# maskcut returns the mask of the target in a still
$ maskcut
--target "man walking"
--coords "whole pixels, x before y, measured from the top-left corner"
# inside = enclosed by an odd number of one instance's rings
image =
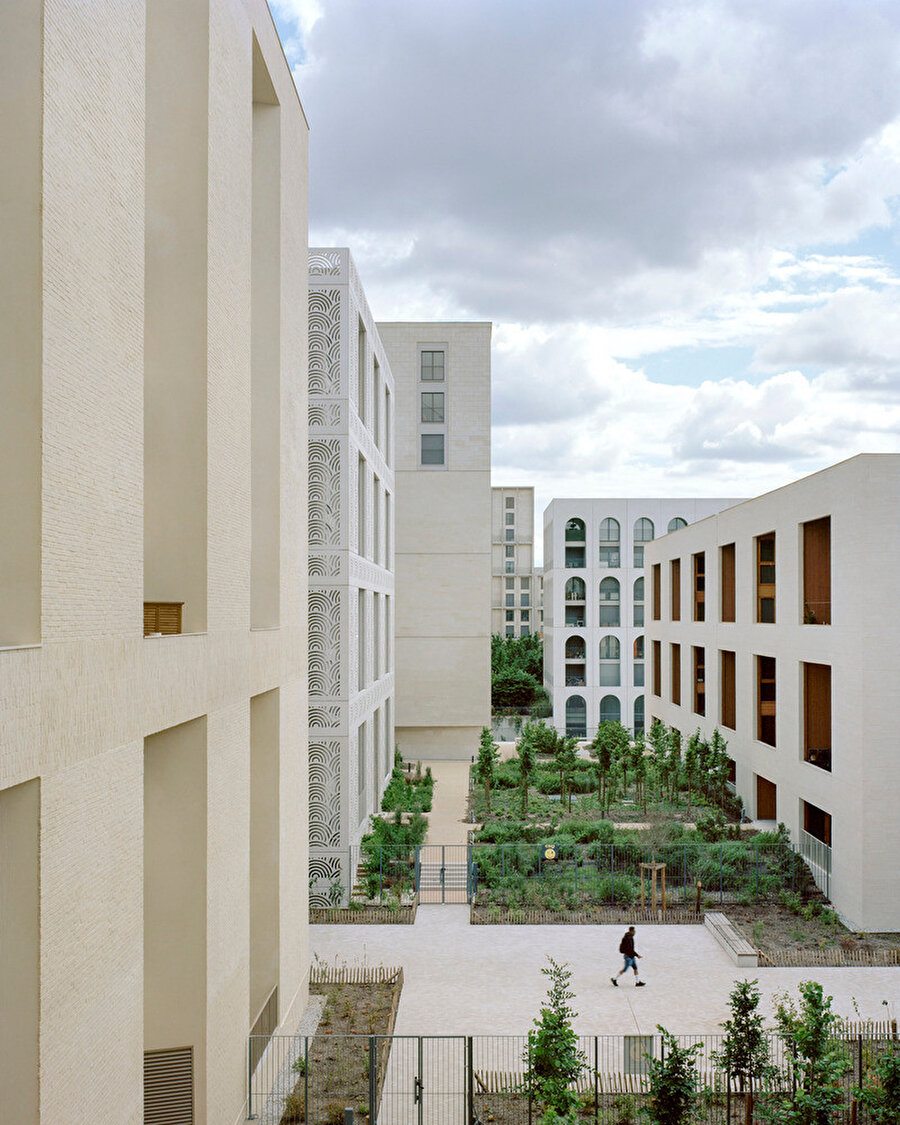
[[[618,987],[618,977],[632,967],[636,980],[635,987],[645,986],[645,982],[638,978],[638,971],[637,960],[641,955],[636,952],[634,942],[635,927],[631,926],[624,935],[620,943],[619,950],[624,956],[624,966],[616,976],[610,978],[612,985]]]

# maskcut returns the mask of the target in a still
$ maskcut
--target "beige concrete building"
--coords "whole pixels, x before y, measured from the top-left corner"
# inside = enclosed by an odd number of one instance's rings
[[[900,699],[894,680],[900,656],[900,573],[896,565],[900,544],[896,515],[900,493],[900,455],[861,455],[699,522],[647,546],[648,601],[648,723],[655,717],[687,734],[698,728],[709,734],[718,726],[735,762],[735,785],[753,818],[770,822],[784,821],[834,905],[854,928],[872,931],[900,929],[900,817],[900,756],[897,752]]]
[[[396,739],[407,759],[467,758],[476,750],[481,727],[490,724],[491,531],[490,442],[490,323],[378,323],[396,385],[396,555]]]
[[[0,6],[0,66],[4,251],[0,261],[0,508],[0,1103],[4,1120],[28,1123],[238,1122],[245,1114],[248,1031],[295,1026],[307,994],[306,538],[306,333],[307,126],[265,1],[56,4],[11,0]]]
[[[309,479],[309,651],[310,695],[309,736],[310,902],[318,906],[340,901],[354,882],[346,850],[358,843],[379,803],[393,766],[394,647],[393,634],[394,592],[393,559],[394,519],[393,428],[394,380],[353,260],[347,249],[311,249],[309,263]]]
[[[492,587],[491,630],[493,634],[519,637],[542,632],[542,570],[534,568],[534,487],[493,487],[492,492],[491,527],[492,551]]]

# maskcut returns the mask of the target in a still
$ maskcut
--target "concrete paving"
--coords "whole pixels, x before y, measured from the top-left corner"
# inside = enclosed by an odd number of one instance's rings
[[[660,1023],[675,1034],[713,1034],[727,1015],[727,996],[737,979],[759,979],[765,1013],[771,1015],[775,993],[795,990],[800,980],[817,979],[834,999],[834,1010],[844,1017],[883,1020],[900,1014],[900,967],[859,969],[843,968],[738,970],[703,926],[639,926],[635,937],[645,988],[636,989],[630,972],[615,989],[609,979],[623,964],[618,948],[624,926],[470,926],[468,906],[438,905],[419,907],[415,926],[313,926],[312,949],[320,959],[332,963],[401,965],[404,970],[404,986],[396,1028],[397,1035],[520,1035],[528,1031],[547,992],[547,979],[540,973],[550,955],[573,970],[575,1029],[581,1034],[652,1034]]]

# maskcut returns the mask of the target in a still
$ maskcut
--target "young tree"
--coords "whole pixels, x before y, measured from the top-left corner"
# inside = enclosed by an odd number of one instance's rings
[[[690,812],[694,787],[700,784],[700,765],[699,746],[702,741],[699,728],[689,738],[685,749],[683,767],[683,775],[687,790],[687,811]]]
[[[487,812],[491,812],[491,790],[495,777],[495,772],[499,757],[499,745],[493,741],[492,734],[489,728],[483,727],[481,732],[479,749],[475,769],[475,775],[477,782],[483,786]]]
[[[712,789],[723,809],[726,803],[726,790],[730,769],[730,759],[727,753],[728,744],[716,727],[709,745],[709,769]]]
[[[528,789],[531,775],[535,768],[534,723],[526,723],[523,727],[517,743],[516,750],[519,762],[521,800],[521,813],[523,817],[527,815],[528,803]]]
[[[670,781],[670,794],[673,799],[677,799],[679,789],[681,773],[681,760],[682,744],[680,731],[674,727],[669,729],[668,738],[668,770]]]
[[[687,1125],[692,1120],[696,1099],[697,1074],[696,1069],[696,1056],[701,1048],[701,1044],[684,1047],[679,1046],[677,1038],[658,1025],[662,1041],[662,1058],[649,1060],[650,1099],[643,1113],[651,1125]]]
[[[595,758],[599,784],[601,809],[609,809],[609,778],[618,767],[623,755],[627,754],[630,746],[628,732],[619,721],[600,722],[591,746],[591,755]]]
[[[571,811],[572,796],[571,781],[577,767],[577,740],[573,737],[566,737],[560,736],[556,752],[556,762],[560,777],[561,806],[565,800],[568,793],[568,811]]]
[[[792,1092],[774,1096],[765,1106],[759,1107],[758,1115],[773,1125],[832,1125],[833,1116],[844,1100],[842,1079],[851,1065],[846,1051],[833,1035],[833,1028],[837,1018],[831,1010],[831,997],[824,995],[821,983],[806,980],[799,985],[800,999],[799,1006],[787,994],[776,999],[776,1026],[786,1048],[785,1083],[792,1088]]]
[[[854,1087],[854,1094],[862,1103],[875,1125],[896,1125],[900,1120],[900,1049],[893,1043],[886,1053],[881,1055],[875,1062],[864,1088]]]
[[[632,746],[631,763],[635,785],[636,799],[642,803],[645,815],[647,811],[647,794],[646,790],[647,770],[646,745],[644,734],[641,730],[636,735]]]
[[[651,758],[655,771],[658,795],[661,799],[667,783],[668,773],[668,736],[666,727],[660,720],[655,719],[650,730],[648,740],[652,753]]]
[[[770,1061],[769,1038],[763,1027],[763,1017],[758,1011],[760,996],[757,980],[749,981],[737,981],[729,997],[731,1015],[722,1025],[725,1032],[720,1050],[712,1055],[713,1063],[738,1079],[740,1091],[746,1093],[745,1117],[748,1124],[752,1119],[754,1087],[774,1075],[776,1069]]]
[[[578,1038],[572,1026],[572,1020],[578,1015],[567,1003],[575,996],[569,988],[572,974],[566,963],[561,965],[548,956],[549,966],[540,970],[550,981],[547,997],[528,1037],[528,1044],[523,1055],[526,1066],[525,1085],[530,1094],[547,1108],[558,1114],[567,1115],[577,1103],[578,1095],[574,1087],[587,1062],[585,1055],[578,1049]]]

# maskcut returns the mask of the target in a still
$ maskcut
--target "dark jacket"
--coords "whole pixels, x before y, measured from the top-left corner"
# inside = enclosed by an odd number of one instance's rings
[[[620,952],[624,954],[627,957],[633,958],[635,956],[634,937],[630,932],[626,932],[620,944]]]

